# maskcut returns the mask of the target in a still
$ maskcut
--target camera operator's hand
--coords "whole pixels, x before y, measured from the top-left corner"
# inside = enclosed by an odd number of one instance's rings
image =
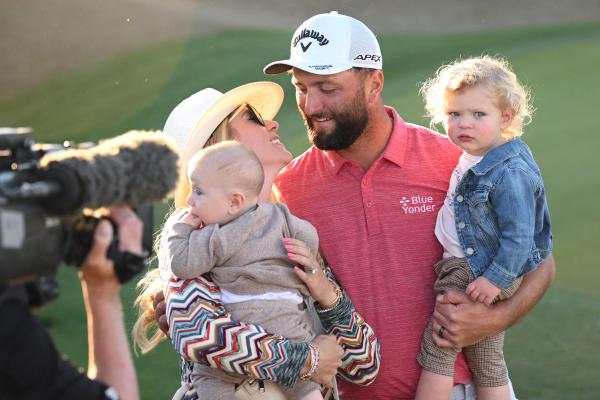
[[[101,220],[95,230],[93,244],[82,266],[81,273],[81,281],[88,322],[88,376],[93,379],[97,379],[111,386],[117,390],[122,400],[139,398],[137,379],[124,325],[119,290],[121,286],[115,274],[113,263],[106,254],[113,237],[112,225],[107,220]],[[142,254],[142,222],[128,206],[111,207],[109,216],[118,225],[119,250]]]

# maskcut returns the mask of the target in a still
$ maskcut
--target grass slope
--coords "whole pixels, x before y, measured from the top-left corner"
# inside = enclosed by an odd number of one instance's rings
[[[417,94],[417,83],[431,75],[439,65],[459,57],[486,53],[508,57],[519,76],[533,91],[537,112],[524,137],[531,146],[544,174],[553,220],[555,255],[559,269],[556,283],[540,304],[527,318],[508,332],[506,351],[512,379],[520,398],[568,399],[594,399],[600,397],[597,362],[600,352],[600,293],[598,289],[600,278],[594,247],[598,245],[600,213],[596,202],[600,195],[600,177],[594,164],[600,141],[596,127],[597,95],[600,91],[600,22],[566,27],[444,35],[418,35],[384,36],[380,38],[385,60],[386,85],[384,95],[386,103],[397,108],[406,120],[424,124],[422,103]],[[169,43],[126,55],[112,61],[76,71],[13,97],[0,100],[0,124],[7,126],[33,126],[37,141],[93,140],[118,134],[130,129],[160,129],[170,110],[183,98],[208,85],[223,91],[246,82],[269,79],[260,72],[266,62],[287,56],[289,32],[240,31],[205,36],[181,43]],[[62,285],[60,300],[42,314],[60,348],[80,365],[86,365],[84,316],[76,277],[71,269],[64,268],[59,272]],[[136,359],[143,399],[169,398],[179,384],[176,358],[168,343],[163,343],[155,352]],[[286,75],[272,78],[284,86],[287,97],[278,119],[282,127],[281,136],[297,155],[308,146],[301,122],[295,109],[294,95]],[[124,291],[128,327],[132,326],[134,287],[130,283]]]

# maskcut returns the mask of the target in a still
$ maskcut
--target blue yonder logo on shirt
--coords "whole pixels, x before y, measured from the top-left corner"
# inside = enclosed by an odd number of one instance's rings
[[[417,214],[437,212],[436,207],[434,203],[433,196],[410,195],[412,196],[403,196],[399,202],[405,214]]]

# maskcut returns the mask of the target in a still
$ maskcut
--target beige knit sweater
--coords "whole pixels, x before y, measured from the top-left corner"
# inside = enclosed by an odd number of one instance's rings
[[[298,290],[305,296],[309,294],[306,287],[297,277],[292,269],[295,264],[289,260],[283,241],[284,235],[305,241],[314,255],[318,250],[318,237],[315,228],[308,222],[293,216],[285,205],[280,203],[263,203],[222,226],[216,224],[196,229],[180,221],[187,214],[185,209],[179,210],[171,216],[164,227],[166,231],[159,252],[162,268],[170,268],[170,272],[179,278],[190,279],[211,271],[214,282],[224,289],[235,294],[253,295],[269,292],[276,292]]]

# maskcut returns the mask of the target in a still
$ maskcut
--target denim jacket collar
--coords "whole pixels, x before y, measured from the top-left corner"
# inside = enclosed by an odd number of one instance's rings
[[[515,138],[489,151],[480,162],[475,165],[472,170],[476,175],[484,175],[499,164],[510,158],[517,156],[522,151],[521,138]]]

